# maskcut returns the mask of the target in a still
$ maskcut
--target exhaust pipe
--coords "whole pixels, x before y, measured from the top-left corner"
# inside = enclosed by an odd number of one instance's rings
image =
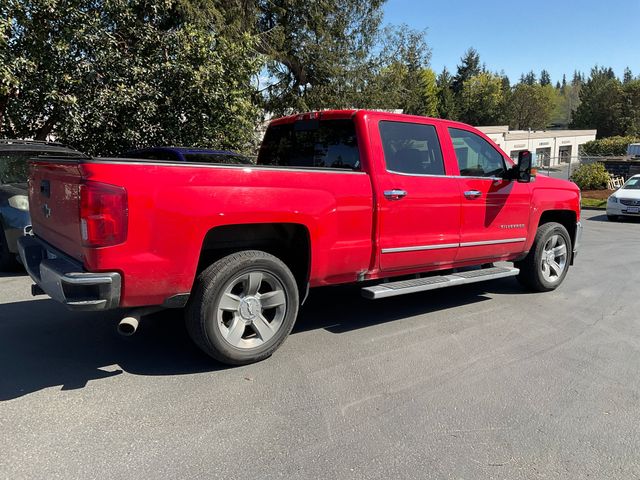
[[[143,316],[159,311],[161,307],[149,307],[147,308],[142,308],[131,310],[127,316],[120,321],[117,327],[117,332],[123,336],[131,336],[136,333]]]
[[[120,335],[125,336],[130,336],[136,333],[141,317],[135,315],[131,315],[122,319],[119,323],[117,327],[117,331]]]

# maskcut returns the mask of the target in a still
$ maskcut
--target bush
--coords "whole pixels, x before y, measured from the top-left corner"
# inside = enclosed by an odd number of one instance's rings
[[[632,136],[616,136],[590,141],[581,146],[581,154],[588,156],[621,156],[626,155],[628,145],[631,143],[636,143],[640,142],[640,138]]]
[[[599,190],[607,188],[610,175],[605,169],[604,164],[597,162],[593,163],[581,165],[577,170],[575,170],[571,176],[571,180],[575,182],[581,190]]]

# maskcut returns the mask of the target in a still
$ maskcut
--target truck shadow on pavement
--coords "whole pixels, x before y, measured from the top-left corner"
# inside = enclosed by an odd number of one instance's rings
[[[25,271],[23,270],[19,270],[17,271],[0,271],[0,278],[23,277],[26,277],[27,275]]]
[[[138,375],[176,375],[218,371],[229,368],[214,361],[201,352],[189,339],[182,318],[182,310],[169,310],[144,319],[137,334],[129,338],[123,338],[116,333],[116,325],[123,315],[120,311],[97,313],[71,312],[58,303],[47,299],[0,304],[0,402],[22,397],[49,387],[61,386],[61,390],[83,389],[89,381],[105,379],[125,372]],[[338,334],[398,320],[408,317],[490,300],[486,293],[512,294],[524,292],[513,278],[483,283],[374,301],[359,297],[359,287],[353,286],[324,288],[314,291],[301,311],[293,333],[322,329]]]
[[[173,375],[220,370],[226,367],[212,361],[190,342],[182,321],[182,310],[170,310],[144,320],[137,334],[127,338],[119,336],[116,332],[116,326],[123,314],[117,311],[98,313],[71,312],[53,300],[32,300],[23,302],[0,304],[0,402],[23,396],[51,386],[62,386],[62,390],[84,388],[89,381],[103,379],[123,373],[123,369],[131,373],[143,375]]]
[[[321,329],[338,334],[385,323],[399,321],[408,317],[447,310],[490,300],[486,293],[519,294],[528,293],[514,280],[509,278],[494,281],[448,288],[427,292],[399,296],[376,300],[368,300],[360,297],[360,286],[354,285],[316,289],[303,307],[292,333]]]

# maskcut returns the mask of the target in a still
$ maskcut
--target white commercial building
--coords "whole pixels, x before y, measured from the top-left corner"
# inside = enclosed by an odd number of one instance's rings
[[[517,159],[519,151],[528,150],[536,154],[537,161],[539,166],[552,166],[577,160],[580,145],[596,139],[597,130],[551,130],[539,131],[509,130],[509,126],[487,126],[483,127],[477,127],[503,149],[512,158]]]

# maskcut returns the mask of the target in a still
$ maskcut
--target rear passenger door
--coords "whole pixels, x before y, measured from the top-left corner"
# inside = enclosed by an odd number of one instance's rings
[[[377,132],[372,132],[372,137],[378,141],[378,150],[382,150],[384,164],[379,166],[377,176],[378,238],[380,250],[380,267],[382,271],[389,272],[449,264],[454,261],[458,250],[460,219],[460,198],[457,178],[446,177],[445,163],[436,126],[430,123],[415,123],[382,120],[377,123]]]
[[[462,212],[460,235],[460,249],[457,256],[458,261],[467,261],[481,259],[492,260],[524,251],[527,234],[530,212],[530,184],[504,179],[507,166],[504,156],[494,145],[474,131],[463,128],[448,128],[460,175],[461,206]]]

